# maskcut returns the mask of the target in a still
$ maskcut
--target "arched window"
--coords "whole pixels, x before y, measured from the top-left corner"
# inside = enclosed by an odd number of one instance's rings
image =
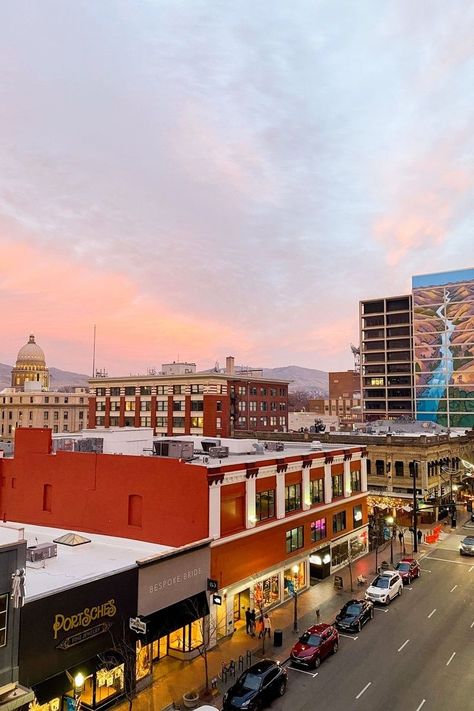
[[[128,525],[132,526],[141,527],[142,525],[142,495],[129,495],[128,508]]]

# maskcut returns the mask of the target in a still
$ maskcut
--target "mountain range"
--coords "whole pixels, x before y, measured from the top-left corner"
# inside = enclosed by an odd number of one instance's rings
[[[327,394],[328,390],[328,373],[320,370],[295,366],[287,366],[276,368],[267,368],[263,369],[263,377],[270,378],[289,380],[290,384],[289,388],[290,392],[305,391],[317,396],[319,395],[323,396]],[[59,369],[51,367],[49,368],[51,383],[51,389],[70,386],[87,387],[89,376]],[[11,386],[11,374],[12,366],[0,363],[0,389]]]

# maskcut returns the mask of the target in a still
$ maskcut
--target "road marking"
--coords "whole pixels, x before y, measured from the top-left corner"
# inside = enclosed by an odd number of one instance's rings
[[[472,572],[472,571],[474,568],[474,566],[471,566],[468,571],[468,573]]]
[[[432,571],[427,569],[423,569],[423,568],[421,569],[423,572],[432,573]]]
[[[387,609],[375,608],[374,606],[374,610],[377,610],[379,612],[387,613],[390,611]]]
[[[426,699],[423,699],[419,706],[417,707],[416,711],[420,711],[420,710],[423,706],[425,703]]]
[[[397,651],[399,652],[408,644],[410,640],[408,638]]]
[[[457,584],[449,591],[452,592],[459,586]]]
[[[355,698],[358,699],[362,696],[365,691],[370,687],[371,683],[372,682],[368,682],[366,685],[359,693]]]
[[[440,558],[432,556],[429,556],[430,559],[455,564],[461,565],[466,567],[470,565],[470,564],[465,562],[447,559]],[[430,571],[425,571],[428,572],[432,572]]]
[[[428,619],[430,619],[436,611],[436,607],[428,616]]]
[[[358,636],[344,635],[346,634],[339,633],[339,636],[342,637],[346,638],[351,639],[354,641],[358,639]]]
[[[412,589],[413,591],[413,587],[407,587],[406,589],[411,591]]]
[[[289,665],[287,668],[291,670],[306,674],[312,676],[314,679],[318,674],[318,672],[314,673],[300,669],[296,667]]]
[[[451,656],[446,664],[446,666],[450,664],[450,663],[454,657],[456,653],[457,652],[453,652]]]
[[[473,628],[474,626],[474,621],[473,621],[470,627]]]

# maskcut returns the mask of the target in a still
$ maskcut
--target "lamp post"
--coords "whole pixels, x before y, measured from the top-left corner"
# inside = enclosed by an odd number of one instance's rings
[[[297,604],[298,582],[298,577],[299,567],[295,564],[292,568],[293,575],[294,579],[293,585],[294,591],[294,610],[293,631],[297,633],[298,627],[298,619]]]
[[[75,676],[73,680],[74,684],[74,702],[75,710],[79,711],[80,707],[80,698],[83,691],[84,690],[85,678],[83,674],[79,672]]]
[[[416,553],[418,552],[417,524],[417,497],[416,499],[417,492],[416,481],[418,470],[418,461],[413,459],[413,552]]]
[[[393,543],[394,529],[393,531],[394,517],[389,515],[386,519],[386,523],[391,526],[390,543],[390,562],[392,566],[394,562],[393,553]]]

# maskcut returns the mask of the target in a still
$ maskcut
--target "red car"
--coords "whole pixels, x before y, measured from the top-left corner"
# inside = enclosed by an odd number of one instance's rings
[[[395,567],[401,577],[404,584],[408,584],[412,582],[413,579],[420,577],[421,571],[419,562],[415,559],[411,558],[404,558],[399,561]]]
[[[322,660],[330,654],[334,654],[338,651],[339,639],[339,634],[337,630],[333,625],[322,623],[311,627],[301,636],[299,640],[292,649],[290,655],[291,662],[295,665],[314,668],[318,668]]]

